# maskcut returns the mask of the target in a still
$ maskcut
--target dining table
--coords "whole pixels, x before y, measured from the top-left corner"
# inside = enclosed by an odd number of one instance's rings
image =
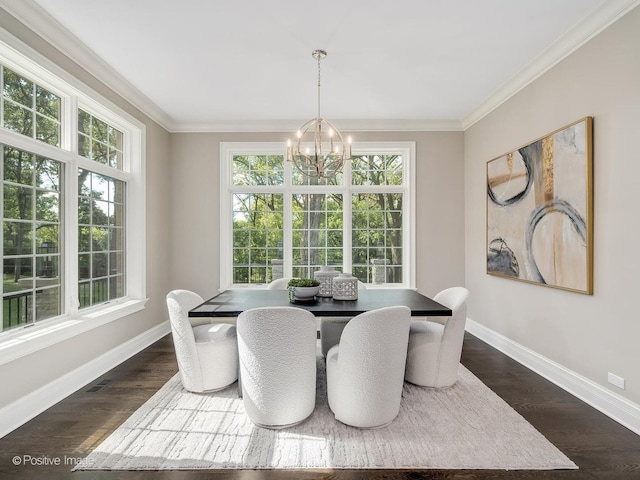
[[[451,316],[451,309],[412,289],[390,288],[370,288],[359,290],[357,300],[335,300],[330,297],[316,297],[311,301],[295,301],[291,303],[289,299],[289,292],[284,290],[250,289],[244,288],[225,290],[192,309],[188,313],[189,317],[236,317],[245,310],[261,307],[284,306],[294,306],[308,311],[316,316],[325,317],[352,317],[371,310],[386,307],[404,305],[410,308],[412,317],[440,316]]]
[[[365,312],[380,308],[402,305],[410,308],[412,317],[445,316],[452,316],[451,309],[412,289],[388,288],[370,288],[358,290],[358,298],[354,300],[335,300],[330,297],[322,297],[316,296],[312,301],[290,301],[288,290],[250,289],[249,288],[225,290],[188,311],[188,317],[212,317],[211,322],[229,320],[238,316],[244,311],[254,308],[280,306],[294,306],[308,311],[318,317],[353,317]],[[238,371],[238,396],[242,399],[242,380]]]

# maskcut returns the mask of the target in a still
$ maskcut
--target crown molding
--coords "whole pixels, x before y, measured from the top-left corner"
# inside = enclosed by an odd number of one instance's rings
[[[194,123],[179,123],[174,126],[171,133],[201,132],[199,133],[210,132],[228,133],[237,132],[296,132],[306,120],[238,120],[229,121]],[[342,132],[370,131],[462,131],[461,121],[455,120],[414,120],[351,119],[347,120],[338,120],[334,121]]]
[[[572,53],[624,15],[640,4],[640,0],[606,0],[598,9],[581,20],[578,24],[568,31],[504,83],[486,99],[460,121],[464,131],[497,108]]]
[[[5,10],[23,24],[112,90],[130,103],[165,129],[170,131],[174,126],[174,120],[138,89],[98,56],[67,29],[32,0],[22,0],[18,1],[6,0],[0,0],[0,7]]]

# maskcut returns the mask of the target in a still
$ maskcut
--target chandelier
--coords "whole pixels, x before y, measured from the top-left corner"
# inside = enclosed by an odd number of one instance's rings
[[[292,144],[291,140],[287,140],[287,151],[286,160],[294,163],[295,167],[303,174],[312,177],[319,177],[328,178],[334,176],[342,167],[346,161],[351,159],[351,138],[345,143],[341,133],[328,121],[322,118],[320,112],[320,61],[327,56],[327,52],[323,50],[314,50],[311,55],[317,60],[318,70],[317,117],[306,122],[296,133],[297,140]]]

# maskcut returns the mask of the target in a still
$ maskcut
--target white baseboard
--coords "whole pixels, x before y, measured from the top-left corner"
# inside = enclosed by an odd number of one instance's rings
[[[640,436],[640,406],[588,379],[537,353],[492,330],[468,318],[466,325],[467,331],[520,363],[603,413]]]
[[[1,438],[76,391],[158,340],[170,332],[169,320],[150,329],[96,358],[90,362],[64,375],[10,404],[0,409],[0,438]]]

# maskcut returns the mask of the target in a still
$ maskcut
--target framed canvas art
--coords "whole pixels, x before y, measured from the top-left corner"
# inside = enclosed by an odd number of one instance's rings
[[[487,274],[588,294],[593,294],[592,187],[592,117],[586,117],[522,147],[487,162]]]

